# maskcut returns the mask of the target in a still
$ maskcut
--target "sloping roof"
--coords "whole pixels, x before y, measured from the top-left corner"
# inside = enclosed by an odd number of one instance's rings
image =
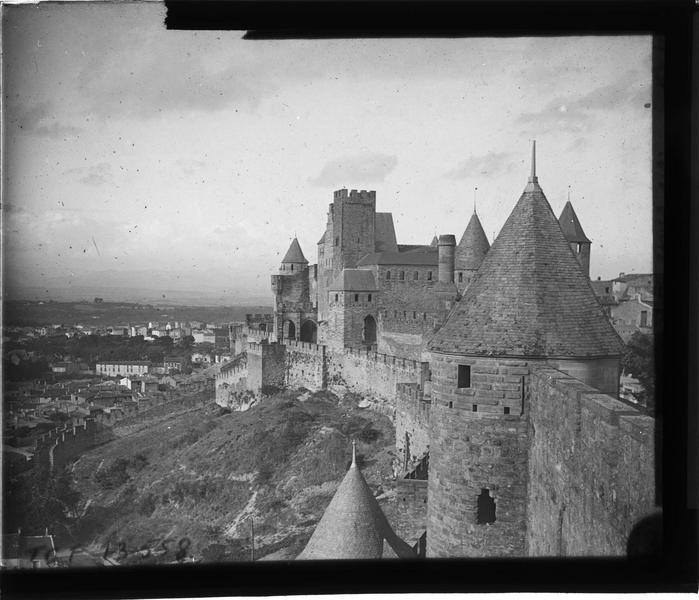
[[[468,224],[456,249],[455,256],[455,269],[460,270],[477,270],[481,264],[490,247],[489,243],[480,221],[475,211],[474,211]]]
[[[282,261],[282,263],[299,263],[308,264],[307,260],[304,256],[298,241],[297,238],[294,238],[291,243],[289,248],[285,256]]]
[[[331,284],[328,289],[332,291],[369,291],[378,290],[372,271],[365,269],[344,269]]]
[[[394,265],[399,266],[404,265],[408,266],[413,265],[433,266],[438,267],[438,248],[429,246],[411,246],[411,250],[402,252],[386,252],[369,254],[364,257],[358,262],[358,266],[379,265]]]
[[[394,252],[398,250],[394,225],[392,215],[392,213],[375,213],[375,252],[393,251]]]
[[[618,277],[612,280],[618,282],[629,283],[638,279],[645,280],[644,284],[652,285],[653,279],[653,274],[646,274],[628,273],[630,274],[625,274]]]
[[[411,548],[395,534],[378,504],[354,460],[323,515],[308,543],[297,559],[301,560],[320,559],[373,559],[382,557],[385,539],[395,554],[402,558],[416,557]]]
[[[585,357],[616,356],[622,354],[622,342],[612,327],[574,255],[533,173],[521,197],[485,258],[473,281],[448,316],[444,325],[431,340],[430,349],[437,352],[474,355],[562,357]]]
[[[591,243],[589,239],[586,236],[570,201],[568,200],[559,218],[559,222],[564,235],[568,242],[576,242]]]
[[[436,235],[435,234],[430,244],[431,247],[438,247],[438,239]]]
[[[319,245],[324,243],[325,241],[326,232],[325,231],[320,239],[317,243]]]

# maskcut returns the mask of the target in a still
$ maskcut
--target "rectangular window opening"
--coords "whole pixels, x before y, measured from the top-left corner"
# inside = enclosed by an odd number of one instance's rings
[[[431,281],[432,279],[432,271],[428,271],[427,277],[428,281]]]
[[[510,408],[508,407],[504,407],[504,414],[508,415],[509,413],[510,415]]]
[[[354,296],[354,301],[357,302],[359,301],[359,296],[360,295],[356,294]]]
[[[368,294],[368,301],[371,302],[372,300],[372,294]]]
[[[458,365],[458,377],[457,388],[471,388],[471,369],[470,365]]]
[[[473,404],[472,407],[472,412],[477,412],[478,410],[478,406],[475,404]]]

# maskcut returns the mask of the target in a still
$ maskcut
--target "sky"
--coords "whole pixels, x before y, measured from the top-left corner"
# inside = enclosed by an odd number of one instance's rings
[[[239,31],[167,31],[164,26],[165,6],[155,3],[78,3],[5,6],[3,24],[4,151],[3,212],[5,294],[50,295],[60,289],[86,293],[98,287],[167,289],[238,301],[272,300],[269,281],[295,234],[309,262],[315,263],[334,189],[376,189],[378,212],[392,212],[399,244],[429,243],[434,234],[452,233],[460,240],[477,200],[477,211],[491,244],[520,196],[529,176],[530,139],[537,140],[537,177],[557,216],[569,195],[591,244],[591,277],[652,271],[651,160],[651,40],[650,36],[247,41]]]

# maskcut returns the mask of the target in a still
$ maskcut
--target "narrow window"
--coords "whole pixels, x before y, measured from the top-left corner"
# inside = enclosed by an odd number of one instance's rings
[[[508,407],[504,407],[504,414],[508,415],[509,413],[510,415],[510,408]]]
[[[458,365],[458,388],[471,388],[471,371],[469,365]]]
[[[404,271],[400,271],[399,276],[399,278],[402,282],[405,278],[405,273]]]
[[[472,412],[477,412],[478,410],[478,408],[476,404],[473,404],[472,407]]]
[[[335,246],[339,246],[339,237],[335,237]]]
[[[488,489],[482,487],[481,493],[478,497],[477,504],[477,524],[481,525],[484,524],[496,522],[496,507],[494,499],[490,495]]]
[[[338,302],[339,297],[338,294],[335,294],[335,302]]]
[[[449,401],[448,406],[449,408],[453,408],[453,402],[451,401]]]
[[[368,294],[368,302],[371,302],[372,300],[372,294]]]
[[[417,318],[417,314],[415,310],[413,313],[413,319],[416,319]]]
[[[610,288],[609,287],[605,287],[605,294],[609,294],[610,293],[609,290]]]
[[[391,274],[390,270],[386,272],[386,280],[390,280],[391,278]]]
[[[432,279],[432,271],[428,271],[427,277],[428,281],[431,281]]]
[[[407,311],[403,311],[403,317],[404,319],[407,318]]]
[[[425,313],[423,313],[423,321],[426,320],[427,314]]]
[[[416,270],[413,275],[413,280],[418,280],[419,278],[419,274]]]
[[[359,301],[359,296],[360,295],[356,294],[355,293],[354,298],[355,303]]]
[[[458,282],[461,283],[463,282],[463,273],[460,272],[458,276]]]
[[[640,320],[640,326],[643,327],[647,327],[647,320],[648,312],[646,311],[641,311]]]
[[[577,253],[581,253],[582,251],[582,245],[581,243],[577,243]]]

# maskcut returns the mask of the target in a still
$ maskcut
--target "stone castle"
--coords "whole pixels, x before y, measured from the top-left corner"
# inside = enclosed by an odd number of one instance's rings
[[[655,509],[654,420],[618,399],[620,360],[624,348],[595,295],[589,280],[590,244],[570,202],[556,219],[536,176],[533,145],[531,173],[522,194],[491,247],[475,210],[457,246],[455,235],[441,235],[428,245],[398,245],[391,213],[377,213],[375,191],[337,190],[329,207],[326,230],[318,242],[318,263],[310,266],[295,238],[271,282],[275,298],[273,315],[250,315],[246,324],[231,328],[236,357],[217,376],[217,403],[234,406],[239,398],[286,386],[318,390],[338,385],[360,394],[393,419],[403,474],[428,463],[426,549],[427,557],[496,556],[624,555],[632,526]]]

